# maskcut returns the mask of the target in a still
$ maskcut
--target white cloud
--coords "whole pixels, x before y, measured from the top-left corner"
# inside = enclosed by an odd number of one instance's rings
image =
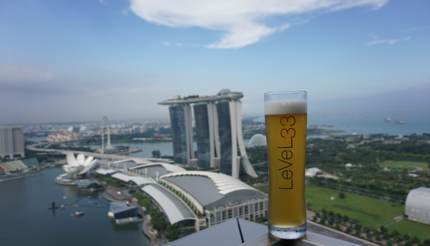
[[[274,17],[297,16],[317,11],[337,11],[350,8],[366,6],[373,8],[380,8],[386,4],[389,0],[214,0],[131,0],[131,11],[148,22],[169,27],[197,27],[217,31],[221,31],[222,35],[220,39],[208,45],[209,48],[240,48],[257,42],[263,38],[276,32],[285,30],[289,25],[285,23],[277,25],[275,24],[269,24],[269,20]]]
[[[366,43],[367,46],[384,45],[394,45],[399,43],[400,42],[410,41],[411,37],[397,38],[381,38],[376,36],[372,36],[371,40]]]

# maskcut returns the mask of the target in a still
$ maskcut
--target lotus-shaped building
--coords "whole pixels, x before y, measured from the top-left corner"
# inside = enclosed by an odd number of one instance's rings
[[[63,166],[63,169],[67,174],[72,175],[83,175],[89,171],[94,167],[97,162],[95,158],[91,156],[85,157],[85,155],[81,154],[77,155],[77,157],[72,153],[68,153],[66,157],[67,163],[67,164]]]

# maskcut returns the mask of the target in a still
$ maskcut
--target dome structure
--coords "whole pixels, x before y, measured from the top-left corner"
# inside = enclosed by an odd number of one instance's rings
[[[430,188],[423,187],[419,187],[410,191],[406,199],[405,206],[405,213],[408,217],[408,219],[427,224],[430,224]]]
[[[256,134],[252,136],[248,143],[249,146],[252,147],[263,146],[267,146],[267,143],[266,136],[262,134]]]
[[[80,174],[80,175],[84,174],[90,170],[94,167],[97,161],[94,157],[90,156],[86,157],[82,154],[77,155],[77,157],[72,153],[68,153],[66,157],[67,163],[67,164],[63,166],[63,170],[68,174]]]

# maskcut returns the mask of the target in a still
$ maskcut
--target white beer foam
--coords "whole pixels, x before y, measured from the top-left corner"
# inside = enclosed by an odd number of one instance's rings
[[[265,103],[265,114],[268,115],[292,114],[302,114],[307,113],[307,105],[306,101],[302,100],[299,100],[295,101],[277,101],[269,102]]]

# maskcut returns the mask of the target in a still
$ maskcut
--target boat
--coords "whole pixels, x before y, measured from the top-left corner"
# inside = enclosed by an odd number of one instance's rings
[[[71,216],[76,217],[78,218],[83,216],[84,214],[85,216],[85,213],[81,211],[75,211],[75,212],[71,214]]]

